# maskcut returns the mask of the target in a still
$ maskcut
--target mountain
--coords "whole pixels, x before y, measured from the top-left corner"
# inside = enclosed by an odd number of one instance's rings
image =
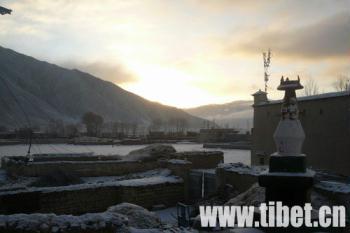
[[[26,114],[29,118],[29,121],[34,125],[45,125],[51,120],[62,120],[65,122],[79,122],[83,114],[89,111],[94,112],[103,116],[106,122],[118,121],[148,125],[155,119],[160,119],[164,121],[176,118],[181,118],[186,120],[190,128],[200,128],[203,124],[203,119],[193,116],[179,109],[152,102],[125,90],[110,82],[104,81],[87,73],[77,70],[70,70],[42,61],[37,60],[33,58],[2,47],[0,45],[0,125],[11,127],[22,127],[26,125]]]
[[[253,101],[236,101],[224,104],[220,104],[206,105],[194,108],[184,109],[188,113],[193,115],[199,117],[209,120],[215,121],[215,123],[222,127],[233,127],[239,129],[245,130],[249,130],[252,126],[253,113],[253,109],[252,107]]]

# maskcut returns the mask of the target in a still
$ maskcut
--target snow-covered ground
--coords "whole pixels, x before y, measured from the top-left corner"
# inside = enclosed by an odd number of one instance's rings
[[[177,225],[177,208],[175,207],[171,207],[166,209],[154,211],[160,219],[162,223],[168,224]]]
[[[143,148],[148,145],[118,145],[114,146],[108,145],[82,145],[60,144],[34,144],[32,148],[32,153],[82,153],[93,152],[97,155],[127,155],[131,151]],[[250,165],[250,150],[224,149],[219,149],[203,148],[203,144],[192,143],[184,144],[178,143],[180,144],[170,144],[178,151],[195,151],[199,150],[210,151],[219,150],[224,152],[224,163],[233,163],[240,162],[247,165]],[[7,146],[0,146],[0,158],[3,156],[17,156],[24,155],[27,153],[28,145],[9,145]]]
[[[350,194],[350,183],[345,183],[333,181],[322,181],[315,185],[316,189],[317,188],[333,192],[338,193]]]
[[[108,229],[108,233],[112,228],[115,232],[132,233],[198,233],[198,231],[189,229],[185,229],[177,227],[177,224],[165,223],[159,218],[158,214],[155,213],[136,205],[128,203],[122,203],[111,207],[106,211],[102,213],[89,213],[78,216],[66,215],[44,214],[24,214],[0,215],[0,231],[4,232],[8,231],[25,232],[76,232],[103,232]]]
[[[0,184],[0,192],[4,192],[9,193],[15,192],[19,190],[34,191],[44,191],[51,192],[56,191],[71,190],[75,190],[79,189],[99,187],[106,186],[138,186],[155,185],[165,183],[177,183],[182,182],[181,178],[171,175],[171,171],[167,169],[157,169],[139,173],[134,173],[123,176],[114,176],[86,177],[82,177],[83,182],[85,183],[72,185],[53,187],[31,187],[30,184],[38,178],[32,177],[19,177],[15,180],[7,180],[5,184]]]
[[[168,169],[153,169],[155,170],[150,170],[145,172],[133,173],[127,175],[119,176],[107,176],[87,177],[82,177],[81,179],[87,184],[106,183],[108,183],[118,181],[134,179],[146,178],[158,176],[167,176],[171,175],[171,171]]]
[[[235,172],[239,174],[247,174],[256,176],[267,170],[267,167],[261,166],[255,166],[251,167],[245,164],[241,163],[237,162],[239,163],[228,163],[220,164],[219,163],[218,168],[226,169],[224,170]]]

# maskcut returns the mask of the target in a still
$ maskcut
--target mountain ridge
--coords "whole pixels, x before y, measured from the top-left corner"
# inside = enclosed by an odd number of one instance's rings
[[[113,83],[101,79],[78,69],[69,69],[34,58],[0,46],[0,77],[2,85],[0,87],[0,119],[5,126],[23,126],[26,120],[24,115],[17,103],[17,100],[32,122],[32,124],[39,125],[45,124],[51,119],[59,119],[65,122],[79,122],[81,117],[85,112],[92,111],[103,116],[107,122],[118,121],[137,122],[143,124],[148,125],[155,119],[169,120],[171,118],[183,118],[187,120],[190,127],[197,128],[201,127],[203,120],[187,113],[180,109],[147,100],[135,94],[125,90]]]
[[[240,100],[234,101],[228,103],[220,104],[212,104],[199,106],[194,108],[183,109],[187,112],[192,115],[203,118],[208,120],[215,121],[215,123],[222,127],[231,127],[244,130],[249,130],[252,126],[253,114],[253,110],[252,106],[253,102],[252,100]]]

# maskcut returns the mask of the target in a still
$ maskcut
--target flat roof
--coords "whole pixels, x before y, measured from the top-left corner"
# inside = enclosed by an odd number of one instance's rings
[[[335,92],[325,93],[316,95],[297,97],[298,102],[299,101],[306,101],[323,99],[339,97],[350,96],[350,91],[343,91],[339,92]],[[280,104],[284,101],[282,99],[280,100],[270,100],[267,102],[260,103],[255,105],[256,106],[261,106],[275,104]]]

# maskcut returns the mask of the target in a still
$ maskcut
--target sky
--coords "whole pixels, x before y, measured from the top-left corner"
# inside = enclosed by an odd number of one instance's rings
[[[350,0],[188,0],[102,0],[4,0],[0,5],[13,9],[12,15],[0,16],[0,45],[37,58],[69,68],[77,68],[114,83],[127,90],[153,101],[168,105],[184,108],[202,105],[252,99],[251,94],[264,87],[264,71],[262,53],[270,48],[272,52],[268,90],[270,99],[281,98],[282,94],[275,89],[282,75],[292,78],[299,76],[304,84],[313,79],[317,84],[320,93],[334,91],[334,82],[342,75],[350,75]]]

